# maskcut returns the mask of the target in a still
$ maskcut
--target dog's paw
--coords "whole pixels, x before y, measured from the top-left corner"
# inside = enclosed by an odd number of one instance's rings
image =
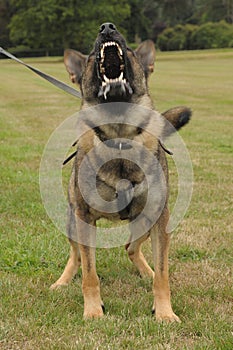
[[[156,315],[156,321],[158,322],[162,322],[171,323],[176,322],[181,323],[181,321],[179,317],[174,313],[170,314],[172,315]]]
[[[104,305],[99,305],[101,306],[91,307],[85,307],[83,317],[86,320],[90,319],[99,318],[103,317],[104,313]]]
[[[69,286],[67,285],[70,283],[62,283],[57,281],[56,283],[55,281],[55,283],[51,285],[49,289],[52,291],[53,290],[57,290],[62,288],[63,287]]]
[[[176,322],[181,323],[181,321],[179,317],[172,311],[168,313],[156,312],[155,313],[155,309],[153,309],[152,312],[153,315],[155,315],[156,321],[161,323],[162,322],[169,323]]]

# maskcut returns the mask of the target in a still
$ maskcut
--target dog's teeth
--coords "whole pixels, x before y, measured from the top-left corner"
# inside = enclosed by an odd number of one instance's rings
[[[100,52],[101,54],[101,58],[104,58],[104,47],[102,47]]]
[[[106,42],[102,45],[100,53],[101,54],[101,58],[104,58],[104,51],[106,47],[115,46],[117,47],[118,51],[119,57],[122,56],[123,56],[123,52],[120,46],[117,42],[109,41],[111,42]]]
[[[103,95],[104,93],[104,99],[106,100],[107,99],[107,95],[110,90],[110,85],[109,84],[105,87],[104,91]]]
[[[110,81],[105,75],[103,76],[106,83],[109,83]]]
[[[121,72],[120,76],[114,79],[110,79],[105,76],[107,75],[103,75],[104,81],[102,81],[102,86],[106,86],[107,84],[111,84],[120,82],[122,83],[126,83],[126,81],[127,80],[123,79],[123,72]]]
[[[116,46],[121,50],[120,46],[115,42],[111,41],[112,42],[105,42],[102,47],[103,48],[107,47],[108,46]]]
[[[122,57],[123,53],[121,47],[117,44],[117,47],[120,54]]]

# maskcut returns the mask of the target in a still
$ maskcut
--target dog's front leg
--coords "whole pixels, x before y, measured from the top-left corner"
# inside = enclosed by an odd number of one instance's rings
[[[82,288],[84,300],[84,319],[91,318],[95,318],[103,316],[103,306],[100,295],[100,286],[99,279],[96,272],[95,253],[95,248],[86,246],[79,244],[80,254],[81,252],[82,270]]]
[[[170,236],[166,231],[169,215],[168,210],[169,209],[165,208],[157,223],[151,230],[151,239],[153,255],[154,265],[154,280],[153,284],[154,300],[153,311],[155,312],[156,320],[161,321],[173,322],[175,321],[180,322],[179,317],[173,312],[170,299],[170,292],[168,270],[168,256]]]
[[[95,318],[103,316],[103,305],[100,294],[100,283],[96,271],[95,243],[96,239],[96,229],[95,225],[86,224],[79,219],[78,230],[79,248],[81,256],[82,276],[82,289],[84,300],[84,319]]]

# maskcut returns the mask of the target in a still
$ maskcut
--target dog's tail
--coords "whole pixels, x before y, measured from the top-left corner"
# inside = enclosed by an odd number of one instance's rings
[[[165,127],[163,131],[163,138],[165,138],[169,136],[176,130],[178,130],[189,122],[191,117],[192,113],[191,109],[185,106],[178,106],[180,107],[175,107],[168,110],[163,113],[162,114],[162,115],[165,119],[169,121],[169,123],[166,123]]]

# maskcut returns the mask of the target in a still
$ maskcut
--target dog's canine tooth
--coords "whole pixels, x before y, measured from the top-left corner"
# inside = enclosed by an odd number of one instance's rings
[[[123,53],[123,52],[119,44],[116,43],[117,49],[118,47],[118,51],[122,57]]]
[[[123,73],[122,71],[118,79],[121,81],[123,80]]]
[[[102,47],[100,51],[101,57],[102,58],[104,58],[104,48]]]
[[[110,90],[110,84],[107,84],[104,91],[104,99],[106,100],[107,99],[107,95]]]

